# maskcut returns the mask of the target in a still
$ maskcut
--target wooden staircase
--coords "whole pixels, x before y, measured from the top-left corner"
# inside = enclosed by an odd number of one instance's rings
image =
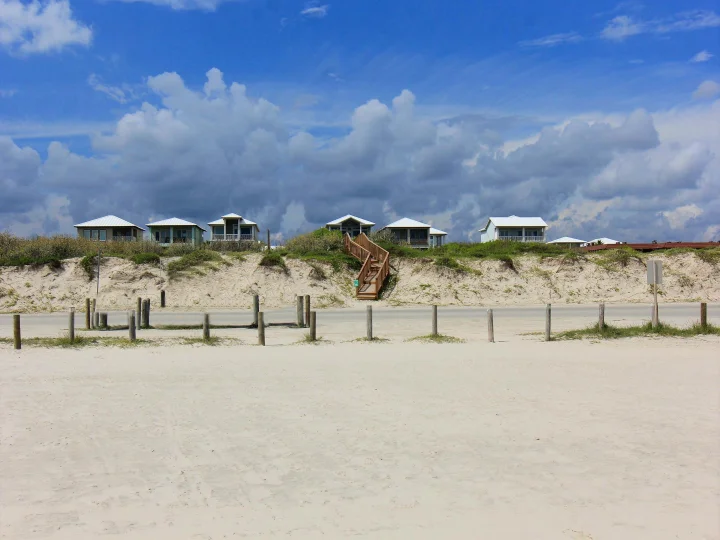
[[[353,240],[348,233],[344,238],[344,245],[347,253],[361,261],[363,265],[357,279],[359,285],[356,290],[356,298],[366,300],[377,300],[380,292],[389,274],[389,253],[369,239],[365,234],[361,233]]]

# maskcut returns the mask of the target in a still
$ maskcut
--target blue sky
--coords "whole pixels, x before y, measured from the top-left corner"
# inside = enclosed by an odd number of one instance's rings
[[[286,0],[221,1],[217,0],[83,1],[41,3],[39,10],[55,11],[45,19],[54,29],[46,34],[16,14],[30,4],[16,0],[0,0],[0,136],[9,136],[17,148],[33,148],[45,168],[51,141],[59,141],[74,155],[93,158],[108,155],[93,142],[94,133],[112,133],[120,119],[139,110],[144,102],[163,108],[162,95],[148,87],[149,77],[176,71],[188,91],[201,92],[209,69],[218,68],[228,86],[233,80],[246,85],[249,97],[268,100],[280,108],[287,138],[303,131],[332,146],[350,134],[353,111],[373,98],[388,104],[406,88],[416,96],[414,117],[440,125],[462,125],[467,131],[489,133],[505,142],[534,136],[545,126],[558,126],[576,117],[628,115],[639,108],[651,112],[697,107],[697,88],[709,82],[702,94],[707,106],[716,97],[712,84],[720,80],[720,14],[715,0],[635,2],[599,1],[590,2],[509,0],[488,2],[386,1],[301,2]],[[456,211],[464,192],[455,200],[433,205],[438,216]],[[86,200],[69,211],[76,220],[91,207]],[[537,209],[558,216],[561,203]],[[7,211],[5,223],[24,219]],[[163,209],[143,209],[143,213],[164,213]],[[57,188],[57,196],[70,197]],[[379,209],[388,201],[375,201]],[[259,202],[252,207],[262,214]]]

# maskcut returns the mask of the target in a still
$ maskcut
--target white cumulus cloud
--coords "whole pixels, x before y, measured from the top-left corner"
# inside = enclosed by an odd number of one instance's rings
[[[720,85],[717,81],[707,80],[700,84],[693,94],[693,99],[698,100],[709,100],[714,98],[720,94]]]
[[[709,52],[710,51],[704,50],[703,50],[692,57],[690,61],[692,63],[701,63],[709,61],[714,55]]]
[[[87,26],[73,17],[72,11],[68,0],[51,0],[47,2],[34,1],[30,2],[22,2],[18,0],[0,0],[0,47],[13,53],[26,54],[46,53],[59,50],[72,45],[88,46],[92,39],[92,30]]]

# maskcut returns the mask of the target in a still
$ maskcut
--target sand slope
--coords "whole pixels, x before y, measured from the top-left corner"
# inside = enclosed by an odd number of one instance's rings
[[[491,305],[521,305],[545,303],[647,302],[650,298],[644,261],[631,259],[626,267],[615,265],[609,267],[596,264],[600,257],[593,255],[575,262],[525,257],[515,259],[515,271],[498,261],[462,260],[465,269],[458,270],[436,266],[431,259],[392,259],[393,277],[381,303],[388,304]],[[158,299],[160,289],[166,289],[171,309],[222,308],[249,308],[252,294],[261,294],[263,305],[271,308],[292,305],[297,294],[312,294],[316,307],[338,307],[361,304],[354,297],[352,283],[355,273],[345,269],[335,272],[329,264],[312,263],[323,269],[324,277],[306,262],[287,259],[288,273],[278,269],[258,267],[260,255],[248,255],[244,261],[226,257],[226,265],[208,266],[177,280],[169,280],[164,266],[138,266],[122,259],[106,258],[101,270],[99,303],[107,309],[129,309],[138,296]],[[0,268],[0,311],[19,311],[23,312],[65,310],[72,306],[82,306],[86,296],[95,297],[96,283],[89,281],[77,259],[66,261],[61,269],[53,270],[48,267]],[[665,262],[665,283],[662,290],[663,301],[720,301],[720,268],[699,260],[693,253],[672,256],[653,256]]]

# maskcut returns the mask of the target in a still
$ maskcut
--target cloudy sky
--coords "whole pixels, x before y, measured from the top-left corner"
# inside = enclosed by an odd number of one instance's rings
[[[554,0],[455,1],[423,0],[349,0],[305,3],[293,0],[50,0],[0,0],[0,227],[22,235],[72,232],[72,224],[111,213],[139,224],[172,216],[203,223],[234,211],[287,238],[350,212],[382,225],[402,216],[428,221],[458,240],[479,239],[477,231],[490,215],[540,215],[551,224],[550,236],[612,237],[627,241],[720,239],[720,16],[717,0],[660,0],[641,2]]]

